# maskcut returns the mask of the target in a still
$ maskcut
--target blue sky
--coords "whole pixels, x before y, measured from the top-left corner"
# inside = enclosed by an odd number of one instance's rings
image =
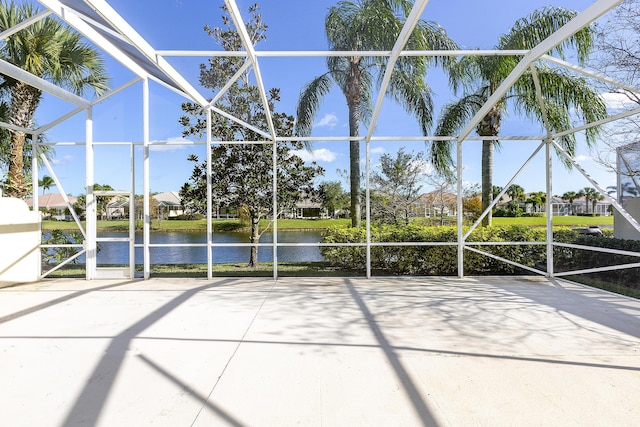
[[[156,49],[214,50],[218,48],[203,30],[204,25],[221,26],[219,0],[173,0],[151,1],[110,0],[110,4]],[[546,1],[485,1],[431,0],[422,18],[438,22],[461,47],[490,49],[518,18],[550,3]],[[257,50],[327,50],[323,23],[327,10],[336,1],[267,0],[260,3],[263,19],[269,26],[267,40],[257,46]],[[94,108],[94,139],[99,142],[142,141],[142,85],[138,83]],[[269,58],[261,57],[260,65],[266,87],[281,87],[282,100],[277,109],[293,115],[298,95],[304,84],[325,71],[324,58]],[[152,149],[150,160],[150,188],[155,192],[178,190],[191,174],[191,164],[185,160],[190,153],[204,155],[204,146],[168,145]],[[152,141],[180,141],[182,129],[178,122],[181,112],[180,105],[185,99],[155,83],[151,83],[151,124],[150,137]],[[96,146],[96,182],[124,190],[129,188],[129,147],[122,146]],[[57,146],[54,168],[66,192],[76,195],[84,193],[84,147]],[[346,106],[340,90],[336,88],[324,100],[313,133],[318,136],[344,136],[348,135]],[[504,185],[533,151],[537,142],[504,142],[496,157],[495,185]],[[388,99],[383,106],[375,136],[420,135],[415,120]],[[324,180],[341,179],[335,170],[348,168],[348,147],[345,143],[314,143],[317,162],[327,171]],[[52,142],[84,141],[84,113],[47,131],[47,139]],[[590,186],[578,171],[568,172],[555,161],[553,194]],[[480,182],[480,141],[464,143],[464,180],[469,183]],[[543,160],[540,154],[516,182],[528,191],[540,191],[545,189]],[[424,142],[372,142],[372,165],[376,165],[382,153],[394,154],[403,145],[410,151],[425,151]],[[503,135],[529,135],[542,133],[541,127],[510,114],[503,120]],[[45,124],[73,108],[47,95],[36,115],[38,124]],[[206,57],[190,58],[171,57],[168,61],[197,88],[199,64],[206,61]],[[442,74],[434,69],[427,78],[433,90],[437,114],[441,106],[454,98]],[[604,187],[615,184],[615,177],[596,168],[582,142],[577,150],[582,163]],[[107,57],[113,88],[133,79],[134,75]],[[554,5],[583,10],[594,2],[585,0],[555,0]],[[136,193],[142,193],[142,176],[141,148],[136,148]],[[239,0],[239,7],[244,12],[253,1]]]

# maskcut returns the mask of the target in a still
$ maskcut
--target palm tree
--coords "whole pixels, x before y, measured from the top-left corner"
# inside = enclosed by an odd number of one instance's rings
[[[38,186],[42,188],[43,192],[42,194],[44,195],[46,190],[50,189],[55,183],[55,181],[50,176],[46,175],[42,177],[42,179],[38,181]]]
[[[544,100],[550,131],[557,132],[571,128],[572,114],[578,114],[584,121],[592,122],[606,117],[606,107],[599,95],[584,78],[577,77],[557,68],[553,68],[540,62],[532,64],[539,81],[541,93]],[[510,56],[472,56],[460,60],[460,66],[466,73],[465,91],[458,101],[445,106],[438,121],[436,135],[454,135],[459,132],[479,110],[518,63],[520,57]],[[479,136],[498,137],[503,115],[509,104],[518,112],[539,123],[543,123],[543,110],[538,100],[533,74],[529,68],[514,84],[505,95],[487,114],[475,128]],[[576,12],[561,8],[547,7],[517,21],[508,33],[502,36],[495,49],[500,50],[533,48],[574,17]],[[483,141],[482,152],[482,206],[485,211],[492,202],[492,193],[494,150],[500,141],[496,138]],[[553,52],[561,56],[566,48],[575,47],[578,62],[583,64],[593,43],[593,30],[589,26],[579,31],[556,47]],[[451,151],[454,145],[449,141],[434,141],[431,145],[432,162],[437,170],[446,170],[453,162]],[[557,142],[571,155],[575,154],[575,136],[571,134],[561,137]],[[594,145],[597,128],[590,128],[585,131],[587,144]],[[483,225],[491,225],[491,211],[483,219]],[[462,72],[451,76],[462,78]]]
[[[576,199],[580,199],[584,197],[587,203],[585,204],[588,204],[588,200],[586,200],[586,194],[582,188],[581,190],[577,191],[576,194]],[[588,208],[587,206],[587,212],[585,213],[588,213]],[[575,212],[574,213],[575,215]]]
[[[32,24],[7,38],[0,49],[0,57],[38,77],[44,78],[79,95],[90,89],[98,96],[108,88],[108,78],[105,73],[103,62],[98,53],[92,46],[82,41],[81,35],[69,28],[53,17],[47,17]],[[42,92],[22,81],[8,79],[10,95],[9,108],[9,123],[22,128],[32,128],[34,115],[42,97]],[[8,177],[7,194],[24,198],[27,190],[24,177],[24,149],[26,137],[24,132],[12,130]],[[0,32],[7,30],[36,14],[38,10],[28,3],[18,4],[1,2],[0,7]]]
[[[345,96],[348,108],[350,144],[350,190],[352,227],[360,226],[361,212],[360,158],[360,142],[358,138],[361,124],[368,124],[372,111],[372,94],[375,82],[380,85],[388,59],[381,56],[329,56],[327,60],[327,72],[315,78],[304,87],[298,100],[296,134],[300,136],[307,136],[311,134],[313,123],[322,99],[330,90],[333,85],[337,85]],[[393,47],[406,19],[412,8],[412,0],[355,0],[351,1],[341,1],[329,9],[325,22],[326,33],[330,49],[337,51],[356,51],[363,50],[388,51]],[[428,66],[434,63],[446,66],[454,61],[449,58],[410,56],[398,58],[386,93],[417,118],[423,134],[427,134],[433,120],[431,92],[424,79]],[[417,24],[406,45],[407,50],[438,50],[457,49],[456,45],[437,24],[420,20]]]
[[[596,214],[596,208],[598,201],[600,201],[604,200],[605,196],[602,194],[598,192],[597,193],[591,196],[592,204],[592,213],[595,214]]]
[[[568,201],[570,205],[570,209],[572,216],[574,213],[574,208],[573,204],[574,200],[581,197],[579,194],[573,191],[569,191],[564,193],[560,198],[564,201]]]
[[[521,201],[525,197],[526,193],[525,194],[524,188],[519,185],[515,184],[513,184],[507,189],[506,194],[510,196],[511,199],[517,202]]]
[[[533,204],[535,213],[536,212],[540,212],[542,211],[542,207],[545,205],[546,201],[546,193],[541,191],[537,191],[539,192],[534,192],[530,193],[528,198],[525,203],[529,203]]]
[[[589,213],[589,202],[593,200],[593,207],[595,211],[595,206],[598,200],[601,200],[604,198],[595,188],[590,187],[586,187],[580,191],[582,192],[582,193],[585,198],[586,209],[586,213]],[[603,197],[601,198],[599,199],[599,197]]]
[[[634,182],[626,181],[621,184],[621,193],[618,198],[618,201],[623,201],[625,194],[627,194],[633,197],[637,197],[639,192],[637,187]],[[615,186],[607,186],[607,192],[609,195],[616,194],[617,196],[618,187],[614,185]]]

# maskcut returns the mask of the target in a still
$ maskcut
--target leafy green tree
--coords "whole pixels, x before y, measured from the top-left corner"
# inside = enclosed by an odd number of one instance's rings
[[[318,194],[321,201],[322,208],[328,212],[330,217],[335,217],[336,213],[341,210],[349,208],[349,197],[347,193],[345,193],[340,182],[338,181],[323,181],[318,188]]]
[[[112,198],[111,196],[96,196],[95,199],[96,207],[96,211],[100,218],[100,219],[104,220],[107,214],[107,208],[109,203],[111,202]],[[95,183],[94,186],[94,191],[112,191],[114,190],[110,185],[106,184],[103,185]]]
[[[97,95],[102,93],[108,88],[108,78],[104,70],[103,62],[95,48],[82,41],[81,35],[52,17],[46,17],[7,37],[0,48],[0,58],[35,75],[67,88],[73,92],[80,95],[90,88]],[[8,123],[25,129],[32,128],[34,115],[42,97],[41,90],[33,87],[24,82],[5,77],[5,88],[9,91],[8,114]],[[24,177],[24,149],[27,137],[23,131],[11,130],[11,149],[9,154],[8,181],[5,187],[8,196],[25,197],[28,190]],[[7,30],[40,12],[32,5],[27,3],[1,2],[0,7],[0,32]]]
[[[212,196],[221,206],[234,208],[248,217],[251,229],[250,242],[257,244],[261,235],[266,229],[260,230],[260,219],[273,215],[273,146],[270,140],[255,144],[218,144],[212,148],[210,160],[212,172]],[[324,171],[314,163],[307,165],[293,151],[305,148],[301,142],[278,142],[276,146],[277,166],[277,204],[278,212],[293,208],[303,193],[314,194],[313,179]],[[267,114],[258,88],[250,83],[248,71],[244,73],[219,99],[215,105],[243,121],[259,128],[267,128]],[[207,159],[200,161],[197,156],[191,155],[188,159],[194,163],[193,173],[180,192],[184,204],[196,211],[206,214],[207,187],[206,182]],[[214,57],[201,66],[200,84],[216,93],[227,83],[243,64],[241,59],[230,57]],[[222,141],[257,141],[263,139],[258,133],[221,115],[211,115],[212,131]],[[277,136],[288,137],[293,135],[294,116],[275,112],[275,103],[280,100],[279,89],[270,89],[267,94],[268,106]],[[221,47],[229,51],[238,51],[242,49],[242,44],[235,29],[231,28],[227,10],[223,7],[225,28],[205,29]],[[182,110],[186,113],[179,121],[184,127],[184,135],[202,135],[206,125],[206,116],[200,107],[190,103],[185,103]],[[254,44],[265,38],[266,25],[262,21],[256,4],[249,9],[252,18],[246,27]],[[249,266],[256,267],[258,260],[258,245],[251,247]]]
[[[372,200],[372,215],[382,222],[394,224],[408,224],[410,220],[411,206],[419,199],[422,186],[420,182],[425,173],[426,164],[421,154],[406,153],[403,146],[394,157],[388,154],[383,154],[380,158],[380,170],[372,172],[371,182],[377,196]]]
[[[328,94],[333,85],[339,86],[345,96],[348,108],[350,144],[350,189],[352,226],[359,227],[361,218],[360,142],[358,138],[361,124],[368,125],[372,112],[372,98],[375,85],[380,85],[388,60],[385,56],[328,56],[327,61],[327,72],[315,78],[304,87],[298,101],[297,110],[296,135],[307,136],[311,134],[313,124],[323,97]],[[341,1],[329,9],[325,22],[326,35],[330,49],[336,51],[356,51],[379,50],[384,51],[392,49],[414,2],[408,0],[357,0],[353,1]],[[419,121],[422,132],[426,135],[432,123],[432,106],[431,91],[424,79],[428,68],[432,63],[447,65],[453,61],[449,58],[414,56],[405,56],[398,59],[387,90],[387,95],[400,104]],[[456,49],[456,45],[437,24],[420,20],[405,45],[408,50],[437,50]]]
[[[446,136],[458,133],[480,109],[519,62],[520,56],[471,56],[462,59],[459,64],[461,72],[452,74],[452,78],[459,78],[465,89],[460,99],[444,107],[438,121],[436,134]],[[540,84],[541,95],[545,102],[546,116],[551,133],[570,129],[574,113],[587,122],[594,122],[607,116],[605,105],[598,93],[587,80],[558,68],[551,67],[539,61],[532,64]],[[498,138],[503,116],[509,106],[536,122],[543,123],[543,111],[538,99],[533,73],[530,67],[476,126],[477,135],[497,138],[483,141],[482,150],[482,206],[485,211],[492,202],[494,151],[499,142]],[[500,50],[519,49],[531,49],[576,16],[576,12],[562,8],[547,7],[517,21],[508,33],[502,36],[495,48]],[[585,63],[593,43],[593,28],[587,27],[575,33],[551,51],[563,58],[565,49],[574,48],[579,63]],[[453,143],[440,140],[431,144],[432,161],[437,170],[447,170],[453,162],[452,155]],[[560,138],[556,141],[571,155],[575,154],[576,139],[573,133]],[[595,143],[598,129],[593,127],[585,131],[586,142],[591,146]],[[483,225],[491,225],[491,211],[483,219]]]
[[[499,186],[492,185],[492,200],[496,198],[498,195],[503,189],[503,187]]]
[[[84,240],[82,233],[78,232],[68,232],[58,229],[54,229],[44,235],[42,243],[49,245],[65,245],[82,244]],[[70,246],[61,246],[63,247],[45,248],[41,248],[42,260],[45,265],[52,265],[57,264],[71,257],[79,252],[79,248]],[[78,259],[74,259],[72,263],[76,263]]]

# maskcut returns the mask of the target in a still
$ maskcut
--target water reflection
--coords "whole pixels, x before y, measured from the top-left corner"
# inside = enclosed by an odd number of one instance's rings
[[[207,258],[206,247],[197,247],[180,246],[176,247],[152,247],[150,249],[150,264],[207,264]],[[129,264],[129,251],[127,242],[101,242],[97,260],[99,265],[116,264]],[[278,246],[277,256],[279,262],[314,262],[323,260],[318,247],[284,247]],[[206,233],[180,232],[178,233],[150,233],[150,244],[206,244]],[[248,262],[250,254],[250,247],[225,247],[212,247],[213,263],[225,263]],[[322,231],[287,231],[278,233],[278,244],[289,243],[318,243],[321,238]],[[213,236],[213,243],[242,244],[249,242],[249,233],[221,233],[215,232]],[[259,247],[258,254],[258,262],[273,262],[273,247]],[[127,237],[127,233],[121,232],[112,232],[108,233],[100,233],[98,237]],[[273,242],[273,233],[264,233],[259,242],[269,244]],[[135,248],[135,255],[136,263],[143,263],[143,248]],[[136,233],[135,244],[142,244],[143,240],[142,233]],[[84,256],[78,260],[84,263]]]

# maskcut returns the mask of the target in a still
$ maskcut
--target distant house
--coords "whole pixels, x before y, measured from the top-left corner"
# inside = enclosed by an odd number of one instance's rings
[[[323,208],[321,203],[305,193],[296,203],[295,207],[288,212],[284,217],[291,218],[324,218],[328,217],[327,211]]]
[[[574,200],[572,204],[564,200],[557,196],[553,196],[551,202],[552,216],[567,216],[577,214],[596,213],[594,214],[605,216],[610,214],[610,202],[606,200],[597,201],[594,210],[593,201],[589,201],[588,211],[587,209],[586,200],[584,197]],[[518,204],[524,211],[529,213],[534,212],[533,205],[522,201]],[[511,198],[505,194],[499,206],[503,206],[507,205]],[[546,204],[542,204],[539,208],[539,212],[545,212]]]
[[[178,192],[174,191],[165,192],[161,193],[151,196],[157,201],[158,218],[170,218],[185,214],[184,209],[182,205],[182,200]]]
[[[416,217],[433,217],[438,218],[450,216],[456,216],[457,208],[457,196],[454,194],[449,192],[436,190],[422,195],[414,202],[410,206],[411,212],[411,216]]]
[[[58,193],[51,193],[38,196],[38,208],[43,214],[44,218],[49,218],[56,220],[67,220],[71,219],[68,212],[68,205],[65,201],[63,195]],[[67,196],[69,202],[73,205],[77,200],[74,196]],[[31,198],[26,201],[29,207],[33,208],[33,199]]]
[[[181,203],[181,199],[178,192],[172,191],[156,194],[151,196],[156,202],[151,213],[152,217],[162,218],[163,219],[175,217],[184,214],[184,209]],[[129,200],[125,197],[116,196],[111,199],[107,205],[106,209],[107,219],[115,219],[128,218],[129,214]],[[135,208],[137,217],[141,220],[142,206],[141,199],[136,197]]]

